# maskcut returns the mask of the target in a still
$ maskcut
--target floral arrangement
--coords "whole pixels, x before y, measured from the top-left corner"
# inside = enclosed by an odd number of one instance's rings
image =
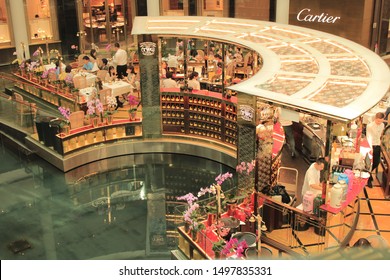
[[[61,126],[68,125],[69,125],[69,121],[70,115],[71,113],[69,108],[66,108],[61,106],[59,107],[58,108],[58,109],[61,114],[65,119],[61,124],[63,125]]]
[[[88,106],[87,113],[89,115],[91,116],[89,117],[94,117],[98,116],[96,112],[100,113],[99,114],[103,113],[103,106],[100,100],[96,98],[97,99],[93,99],[87,102],[87,108]]]
[[[34,68],[34,72],[37,76],[41,77],[45,69],[44,69],[43,65],[40,65]]]
[[[107,96],[106,103],[107,101],[107,106],[108,110],[104,113],[107,115],[113,114],[115,111],[116,106],[117,108],[117,102],[115,97],[111,96]]]
[[[242,162],[240,164],[236,166],[236,171],[240,173],[243,173],[245,170],[248,175],[252,172],[255,167],[255,160],[250,161],[252,162],[246,162],[248,163]]]
[[[64,80],[66,85],[70,86],[70,87],[74,85],[73,80],[73,79],[72,75],[66,75],[65,79]]]
[[[50,54],[57,54],[55,55],[60,56],[60,52],[56,49],[52,49],[51,51],[50,49]]]
[[[26,68],[26,70],[30,72],[34,71],[35,68],[39,65],[36,61],[32,61],[30,60],[31,62],[29,63],[25,61],[24,64]]]
[[[47,71],[47,69],[42,72],[42,76],[40,76],[44,79],[48,78],[50,72],[55,72],[55,68],[53,68],[49,69]]]
[[[75,58],[77,61],[79,54],[79,50],[78,52],[79,48],[78,45],[72,44],[71,47],[70,47],[74,56],[74,60]]]
[[[17,64],[15,63],[21,64],[21,60],[20,60],[17,58],[16,58],[10,63],[13,64]],[[17,52],[16,51],[12,53],[14,54],[12,55],[17,56]]]
[[[246,248],[248,248],[246,241],[244,240],[240,242],[239,243],[237,238],[231,238],[226,244],[222,250],[221,251],[222,254],[227,255],[231,253],[231,252],[235,252],[235,255],[238,257],[242,257],[244,252]]]
[[[138,101],[136,97],[130,94],[127,97],[129,105],[130,105],[130,109],[127,111],[131,113],[136,111],[137,109],[138,108],[134,107],[138,105]]]
[[[183,212],[184,221],[190,225],[190,229],[193,230],[197,231],[202,229],[205,227],[203,223],[200,222],[200,214],[198,208],[199,210],[199,204],[195,202],[199,199],[191,193],[189,193],[183,196],[177,197],[177,200],[184,200],[188,203],[188,208]]]
[[[37,47],[39,48],[31,55],[33,56],[37,56],[41,57],[43,53],[43,51],[41,47]]]
[[[224,182],[224,181],[233,177],[233,175],[231,173],[227,172],[223,174],[219,174],[215,179],[215,180],[219,186],[220,185]]]
[[[212,246],[212,250],[215,252],[220,252],[224,249],[225,245],[225,240],[223,239],[221,239],[215,242],[213,242]]]

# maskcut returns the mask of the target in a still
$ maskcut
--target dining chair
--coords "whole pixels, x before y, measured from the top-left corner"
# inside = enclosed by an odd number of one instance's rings
[[[23,128],[23,124],[27,124],[28,123],[28,119],[30,119],[32,124],[33,114],[34,113],[31,109],[31,104],[23,99],[23,96],[18,93],[15,92],[13,93],[16,104],[15,106],[17,115],[17,120]]]
[[[112,93],[111,89],[103,89],[98,92],[98,93],[100,97],[101,98],[99,98],[103,106],[104,110],[107,110],[108,109],[108,105],[107,98],[109,95],[110,97]]]
[[[107,70],[98,70],[96,76],[97,74],[97,76],[101,81],[105,81],[105,78],[108,72]]]
[[[81,75],[77,75],[73,77],[73,81],[74,85],[75,88],[82,89],[87,87],[86,77]]]
[[[84,111],[80,110],[81,111],[72,112],[69,116],[69,120],[71,129],[75,129],[84,126],[84,118],[85,114]]]

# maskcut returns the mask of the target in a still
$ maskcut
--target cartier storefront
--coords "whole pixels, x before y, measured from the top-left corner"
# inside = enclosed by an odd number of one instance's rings
[[[289,24],[301,26],[326,32],[351,40],[375,51],[380,54],[385,54],[388,48],[387,47],[389,23],[389,0],[382,0],[378,1],[370,0],[340,1],[338,0],[291,0],[289,8]]]

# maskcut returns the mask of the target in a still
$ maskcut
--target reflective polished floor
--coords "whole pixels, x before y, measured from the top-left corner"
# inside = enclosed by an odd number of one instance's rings
[[[191,192],[197,192],[199,188],[210,185],[218,174],[233,170],[215,162],[196,157],[164,154],[137,155],[130,157],[117,157],[93,163],[65,173],[60,171],[42,159],[33,156],[27,157],[23,155],[15,148],[10,148],[0,141],[0,247],[0,259],[31,259],[40,260],[57,259],[68,260],[91,259],[170,259],[170,250],[176,248],[175,227],[169,219],[177,202],[174,197]],[[352,245],[361,237],[379,237],[390,244],[390,201],[384,198],[382,189],[377,185],[372,188],[365,188],[361,195],[361,212],[357,228],[350,243]],[[282,162],[284,166],[296,167],[299,172],[299,186],[308,165],[299,156],[293,159],[284,150]],[[303,245],[312,244],[316,234],[307,234],[299,239]],[[332,255],[331,258],[340,258],[343,256]]]
[[[57,259],[66,260],[95,259],[170,259],[170,250],[176,246],[174,236],[170,236],[166,233],[174,231],[166,217],[167,211],[172,211],[176,196],[188,193],[211,184],[217,175],[232,170],[215,162],[195,157],[177,155],[157,154],[115,158],[93,163],[64,174],[48,163],[36,157],[27,158],[0,142],[0,259],[30,259],[40,260]]]

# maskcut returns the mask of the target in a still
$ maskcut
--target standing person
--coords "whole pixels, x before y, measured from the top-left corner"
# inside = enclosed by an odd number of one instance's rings
[[[295,148],[295,141],[293,133],[293,122],[290,120],[280,119],[280,122],[282,126],[285,133],[286,141],[291,153],[291,157],[294,158],[296,153]]]
[[[291,157],[294,158],[296,154],[295,145],[295,140],[293,132],[293,121],[286,112],[286,110],[282,108],[278,108],[275,112],[275,116],[278,120],[283,128],[286,140],[286,143],[290,151]]]
[[[120,48],[120,44],[117,41],[114,45],[114,49],[116,52],[113,58],[113,62],[116,66],[117,74],[119,79],[121,79],[126,75],[127,65],[127,52],[124,50]]]
[[[321,171],[324,169],[326,160],[322,156],[315,161],[315,162],[311,164],[307,171],[306,171],[302,188],[302,200],[305,193],[309,190],[313,192],[315,196],[322,193],[321,175]]]
[[[380,145],[381,141],[381,137],[384,130],[384,117],[385,117],[384,113],[380,112],[376,113],[374,121],[367,125],[366,129],[367,137],[368,142],[372,151],[373,157],[372,167],[371,170],[371,174],[368,180],[367,185],[368,187],[372,187],[372,183],[373,179],[372,174],[376,170],[379,165],[380,161],[380,156],[381,150]]]

